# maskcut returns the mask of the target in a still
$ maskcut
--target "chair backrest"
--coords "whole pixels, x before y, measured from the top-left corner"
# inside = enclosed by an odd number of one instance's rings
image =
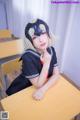
[[[21,70],[21,64],[23,63],[19,62],[19,58],[15,58],[17,59],[11,60],[1,65],[1,72],[2,74],[0,76],[0,89],[1,87],[4,88],[6,91],[6,86],[9,86],[14,79],[22,72],[20,72]],[[2,83],[2,84],[1,85],[1,83]]]
[[[4,74],[7,74],[13,72],[15,70],[16,71],[21,69],[21,64],[23,63],[19,62],[19,58],[17,58],[12,60],[11,60],[3,64],[2,65],[2,70]]]

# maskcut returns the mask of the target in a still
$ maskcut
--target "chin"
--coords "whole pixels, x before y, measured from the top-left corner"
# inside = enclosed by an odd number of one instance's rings
[[[46,49],[48,47],[47,43],[45,46],[41,46],[42,49]]]
[[[47,49],[47,45],[46,47],[41,47],[41,50],[46,50]]]

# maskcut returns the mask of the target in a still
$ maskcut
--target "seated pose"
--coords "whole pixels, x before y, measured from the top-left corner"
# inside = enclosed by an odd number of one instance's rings
[[[23,89],[32,85],[33,85],[37,88],[36,89],[35,93],[33,93],[33,98],[37,100],[38,100],[42,99],[47,91],[50,87],[54,86],[54,85],[58,79],[59,74],[59,70],[58,70],[56,54],[55,50],[53,46],[49,46],[49,41],[51,38],[50,39],[49,29],[48,25],[42,20],[38,19],[33,23],[28,23],[25,29],[25,34],[26,38],[28,38],[32,44],[34,46],[35,50],[29,49],[28,48],[22,56],[21,56],[20,60],[22,60],[22,70],[20,75],[15,79],[7,90],[6,92],[8,96],[15,93]]]

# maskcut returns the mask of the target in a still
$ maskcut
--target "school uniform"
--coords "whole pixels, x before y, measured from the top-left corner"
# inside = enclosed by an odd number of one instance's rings
[[[22,60],[22,68],[21,72],[22,71],[20,75],[14,80],[10,86],[6,91],[7,95],[10,95],[15,93],[19,91],[32,85],[32,83],[28,80],[34,78],[40,75],[43,65],[43,64],[40,59],[40,55],[41,57],[40,53],[37,52],[31,49],[27,49],[23,55],[22,56],[20,60]],[[57,60],[56,53],[54,47],[50,46],[49,49],[51,56],[52,56],[49,69],[48,74],[48,78],[51,77],[53,72],[55,66],[56,68],[57,64]]]

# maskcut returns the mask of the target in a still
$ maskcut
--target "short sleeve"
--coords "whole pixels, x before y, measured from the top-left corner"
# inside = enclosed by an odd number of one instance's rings
[[[53,67],[54,67],[58,66],[56,53],[54,47],[50,47],[52,48],[52,57]]]
[[[24,55],[22,58],[22,73],[25,77],[30,79],[38,76],[39,75],[36,65],[35,65],[33,60],[32,57],[28,56],[29,55]],[[35,62],[36,62],[36,61],[35,60]]]

